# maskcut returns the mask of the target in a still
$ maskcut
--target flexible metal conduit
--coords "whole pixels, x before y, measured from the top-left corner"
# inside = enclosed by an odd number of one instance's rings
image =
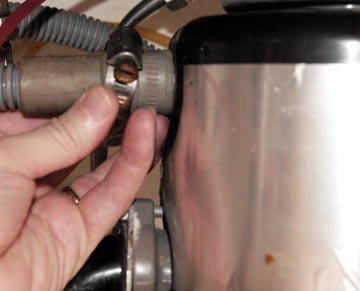
[[[104,22],[76,13],[68,12],[54,8],[41,6],[36,9],[21,22],[18,28],[17,38],[28,39],[44,42],[49,42],[72,47],[86,51],[93,52],[105,50],[109,36],[115,29],[114,27]],[[13,11],[21,4],[19,3],[10,3],[10,10]]]

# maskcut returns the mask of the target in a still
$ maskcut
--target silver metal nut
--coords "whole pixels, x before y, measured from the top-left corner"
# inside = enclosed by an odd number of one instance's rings
[[[165,0],[165,2],[169,10],[174,11],[176,11],[185,7],[193,0]]]

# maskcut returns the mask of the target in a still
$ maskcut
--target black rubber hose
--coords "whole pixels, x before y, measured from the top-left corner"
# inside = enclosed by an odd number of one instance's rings
[[[128,13],[121,22],[120,21],[119,27],[128,27],[132,26],[133,27],[140,23],[143,20],[166,4],[164,0],[143,0]]]
[[[82,269],[70,282],[64,290],[65,291],[120,291],[124,291],[126,287],[126,247],[124,239],[119,235],[109,235],[99,245],[90,257]]]

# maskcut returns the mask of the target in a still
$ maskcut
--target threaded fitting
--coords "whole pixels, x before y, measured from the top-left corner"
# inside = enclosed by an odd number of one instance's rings
[[[19,71],[17,67],[12,64],[7,65],[9,66],[1,66],[0,69],[0,111],[9,111],[7,110],[15,111],[19,109],[19,101],[20,97],[19,88]]]
[[[164,213],[163,212],[163,208],[160,206],[155,206],[154,209],[154,214],[156,218],[162,218]]]

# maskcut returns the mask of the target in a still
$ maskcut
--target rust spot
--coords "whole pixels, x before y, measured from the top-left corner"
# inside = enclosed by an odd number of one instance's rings
[[[270,265],[274,263],[275,263],[275,258],[270,254],[266,254],[265,257],[264,262],[265,260],[265,264]]]

